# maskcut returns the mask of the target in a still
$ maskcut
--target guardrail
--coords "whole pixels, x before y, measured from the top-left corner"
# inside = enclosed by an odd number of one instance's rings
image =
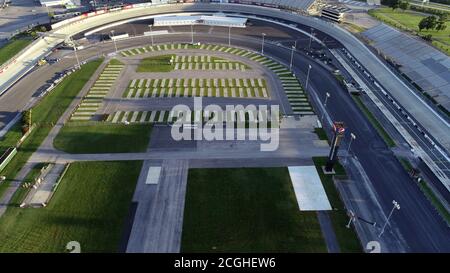
[[[0,171],[2,171],[12,159],[17,153],[17,151],[16,147],[10,147],[12,148],[8,148],[5,152],[0,158]]]

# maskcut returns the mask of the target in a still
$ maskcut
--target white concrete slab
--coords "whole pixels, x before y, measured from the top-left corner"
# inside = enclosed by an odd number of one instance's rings
[[[315,166],[293,166],[288,168],[298,204],[301,211],[313,211],[330,210],[332,209]]]
[[[161,170],[161,166],[153,166],[149,167],[149,172],[148,170],[147,178],[145,183],[148,184],[158,184],[158,183],[160,176]]]

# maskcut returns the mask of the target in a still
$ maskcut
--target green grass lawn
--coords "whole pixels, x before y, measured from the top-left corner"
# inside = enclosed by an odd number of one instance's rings
[[[0,47],[0,65],[4,64],[5,63],[24,48],[30,44],[33,40],[30,38],[22,38],[20,39],[13,39],[11,40],[6,44],[2,47]]]
[[[117,252],[124,226],[124,222],[127,215],[141,166],[141,161],[123,161],[121,162],[78,162],[71,165],[48,206],[44,208],[26,208],[10,207],[0,219],[0,252],[66,252],[65,246],[69,241],[76,241],[80,243],[82,252]]]
[[[169,55],[163,55],[145,58],[141,60],[137,68],[137,72],[169,72],[173,70],[174,69],[174,65],[170,62],[171,58],[175,55],[171,54],[167,54]]]
[[[348,253],[362,252],[361,245],[354,229],[347,229],[346,226],[349,220],[345,207],[339,196],[338,192],[332,180],[332,175],[325,175],[322,170],[321,167],[325,165],[327,158],[325,157],[315,157],[313,160],[315,164],[328,198],[333,209],[334,210],[329,212],[332,223],[340,248],[341,252]],[[337,175],[342,176],[346,175],[343,167],[338,162],[334,168]]]
[[[325,131],[323,128],[314,128],[314,131],[317,135],[320,140],[326,140],[329,144],[329,140]]]
[[[18,122],[10,128],[10,129],[0,140],[0,155],[4,153],[8,148],[13,147],[15,146],[22,136],[21,122]]]
[[[123,63],[117,59],[111,59],[109,63],[111,65],[123,65]]]
[[[134,125],[116,124],[103,124],[99,125],[82,125],[78,126],[72,125],[65,125],[55,139],[54,144],[55,148],[70,153],[103,153],[138,152],[145,152],[149,141],[151,130],[151,125],[138,124]]]
[[[424,14],[409,10],[404,11],[399,9],[393,10],[390,8],[381,8],[379,9],[373,9],[369,11],[369,14],[382,21],[388,24],[393,26],[404,30],[408,30],[413,32],[417,32],[422,35],[432,34],[434,42],[433,42],[437,47],[442,49],[445,53],[450,54],[450,21],[447,22],[447,27],[444,31],[428,30],[424,30],[419,33],[418,25],[422,18],[426,17]]]
[[[37,163],[25,177],[23,181],[21,182],[25,183],[29,183],[33,184],[36,179],[40,176],[42,168],[48,164],[42,163]],[[24,200],[28,193],[31,189],[31,187],[26,188],[24,187],[19,187],[18,189],[13,196],[10,202],[11,207],[12,206],[20,206],[20,205]]]
[[[6,176],[7,180],[0,184],[0,197],[12,181],[31,155],[40,145],[52,128],[52,124],[56,123],[61,114],[65,111],[72,101],[101,63],[103,59],[94,61],[90,62],[82,66],[81,70],[76,71],[67,77],[50,93],[41,100],[33,109],[33,121],[38,125],[30,134],[18,149],[18,152],[11,161],[0,174]],[[10,134],[18,134],[13,132],[8,132],[6,137]]]
[[[193,169],[189,170],[184,216],[182,243],[182,252],[326,252],[326,248],[315,212],[300,212],[298,206],[287,168],[241,168],[237,169]]]

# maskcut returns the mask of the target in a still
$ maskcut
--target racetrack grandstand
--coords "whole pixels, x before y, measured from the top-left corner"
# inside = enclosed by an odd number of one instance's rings
[[[274,8],[285,9],[295,11],[306,11],[313,5],[316,0],[250,0],[252,1],[246,0],[157,0],[151,2],[154,4],[159,3],[163,4],[166,3],[170,4],[171,3],[180,3],[201,2],[206,3],[210,2],[214,3],[229,3],[238,4],[253,5],[269,7]]]

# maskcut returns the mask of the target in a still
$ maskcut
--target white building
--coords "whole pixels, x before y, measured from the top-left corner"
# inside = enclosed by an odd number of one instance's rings
[[[241,18],[221,16],[210,16],[202,15],[200,16],[172,16],[156,17],[154,20],[154,26],[164,26],[197,25],[208,25],[213,26],[234,27],[240,27],[242,28],[246,26],[247,18]]]
[[[80,1],[78,0],[39,0],[42,6],[50,7],[55,6],[67,6],[65,5],[72,6],[78,6],[80,5]]]

